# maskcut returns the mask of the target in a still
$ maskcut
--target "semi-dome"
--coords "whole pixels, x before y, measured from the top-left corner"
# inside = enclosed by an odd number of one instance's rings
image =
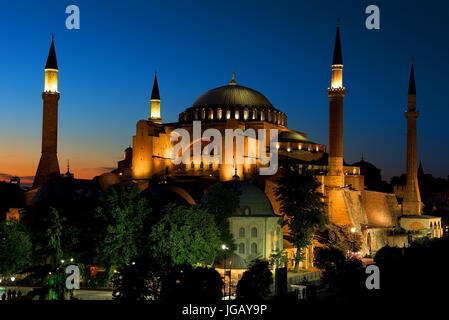
[[[270,202],[268,198],[262,190],[256,186],[250,183],[244,181],[236,180],[231,180],[222,183],[224,187],[231,189],[239,193],[239,207],[236,212],[234,216],[265,216],[269,217],[276,216],[274,212]],[[207,203],[209,196],[207,192],[201,201],[203,203]]]
[[[192,106],[179,114],[179,122],[184,123],[190,123],[195,120],[199,120],[209,122],[215,122],[226,121],[230,119],[235,119],[241,121],[265,121],[283,126],[287,126],[287,118],[285,114],[274,107],[268,99],[261,93],[253,89],[244,86],[238,85],[234,74],[230,84],[212,89],[206,92],[196,99]]]

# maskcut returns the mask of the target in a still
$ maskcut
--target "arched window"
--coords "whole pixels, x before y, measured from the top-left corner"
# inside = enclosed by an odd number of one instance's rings
[[[255,108],[253,108],[252,118],[253,120],[257,120],[257,115],[258,117],[257,113],[257,109]]]
[[[257,254],[257,245],[256,243],[252,243],[251,246],[251,254]]]
[[[229,110],[230,109],[226,110],[226,119],[230,119],[231,115],[231,111]]]
[[[265,121],[265,111],[261,111],[260,114],[260,119],[261,121]]]
[[[194,120],[198,120],[198,110],[197,108],[194,112]]]
[[[248,118],[249,113],[247,108],[245,108],[244,111],[244,120],[247,120]]]
[[[206,116],[206,110],[204,109],[202,109],[201,114],[201,119],[204,120]]]
[[[209,112],[209,119],[212,120],[214,119],[213,109],[210,109]]]
[[[235,110],[235,117],[233,118],[238,119],[239,119],[239,110]]]
[[[217,117],[220,121],[222,118],[222,109],[220,108],[218,108],[217,113]]]
[[[251,237],[257,237],[257,228],[255,227],[254,226],[251,230]]]
[[[239,230],[239,237],[241,238],[245,237],[245,230],[242,226]]]
[[[238,252],[241,254],[245,254],[245,247],[244,243],[240,243],[238,247]]]

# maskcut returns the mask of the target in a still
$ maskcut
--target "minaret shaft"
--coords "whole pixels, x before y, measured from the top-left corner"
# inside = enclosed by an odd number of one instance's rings
[[[343,86],[343,62],[341,50],[341,46],[339,29],[337,25],[336,39],[332,64],[332,70],[331,85],[328,89],[329,105],[329,129],[328,152],[328,163],[327,186],[332,187],[344,187],[343,158],[343,102],[345,95],[345,89]]]
[[[409,83],[408,102],[408,109],[405,113],[407,120],[407,151],[406,174],[406,185],[402,207],[404,215],[421,215],[422,206],[418,182],[417,144],[417,119],[420,113],[416,111],[416,90],[413,64],[412,64]]]
[[[33,188],[37,188],[40,187],[51,180],[60,177],[60,172],[57,154],[58,120],[58,103],[60,96],[57,85],[58,85],[58,70],[54,45],[53,40],[51,46],[45,69],[45,74],[44,91],[42,92],[43,106],[42,139],[42,147],[41,156],[33,184]]]

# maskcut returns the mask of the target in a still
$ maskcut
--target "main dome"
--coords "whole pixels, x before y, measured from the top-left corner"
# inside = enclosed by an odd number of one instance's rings
[[[259,92],[250,88],[238,85],[233,85],[229,84],[231,85],[222,86],[208,91],[203,94],[193,103],[192,107],[207,106],[211,106],[215,105],[226,106],[232,105],[233,106],[250,106],[269,107],[273,107],[269,100],[265,96]]]
[[[235,75],[233,72],[233,78],[229,84],[209,90],[196,99],[192,106],[188,108],[183,112],[179,114],[179,123],[188,123],[199,120],[207,122],[220,122],[234,119],[245,122],[252,121],[261,121],[273,123],[285,127],[287,126],[287,116],[282,112],[274,107],[264,95],[253,89],[244,86],[238,85],[235,79]]]

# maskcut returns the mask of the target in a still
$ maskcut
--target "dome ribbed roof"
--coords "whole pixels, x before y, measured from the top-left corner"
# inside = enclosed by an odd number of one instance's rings
[[[269,100],[262,94],[255,90],[243,86],[237,85],[226,85],[210,90],[206,92],[197,99],[191,107],[206,106],[217,105],[221,106],[232,105],[239,105],[260,106],[273,107]]]

